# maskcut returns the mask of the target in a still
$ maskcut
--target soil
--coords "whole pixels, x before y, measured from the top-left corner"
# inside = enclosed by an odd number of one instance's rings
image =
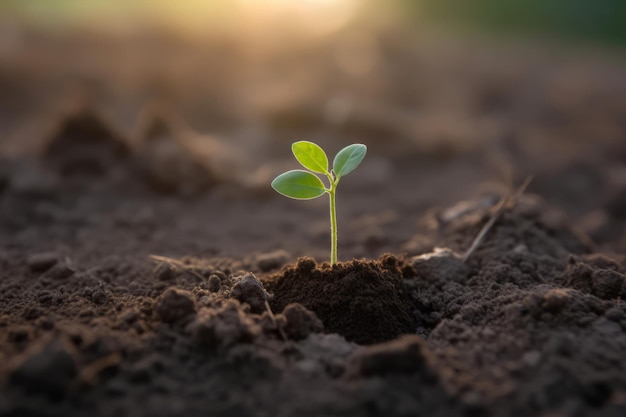
[[[91,35],[70,40],[31,35],[0,64],[1,98],[2,163],[0,171],[0,416],[9,416],[471,416],[626,416],[626,87],[626,62],[606,54],[515,44],[504,47],[484,40],[406,42],[393,32],[379,38],[391,58],[367,75],[343,74],[327,52],[335,40],[307,49],[270,51],[266,62],[249,64],[254,55],[232,40],[216,41],[215,50],[228,52],[208,73],[201,71],[214,56],[197,54],[197,46],[179,39],[163,44],[157,53],[196,58],[152,73],[154,60],[129,62],[147,39],[119,43]],[[352,141],[366,142],[370,151],[363,165],[343,181],[338,194],[340,264],[328,265],[329,234],[326,201],[292,201],[275,194],[268,185],[275,174],[296,167],[288,149],[292,138],[313,138],[333,153]],[[497,208],[498,200],[529,175],[535,176],[527,191],[510,202],[467,260],[461,258]],[[276,67],[285,69],[289,83],[272,76]],[[396,82],[419,73],[414,82]],[[67,73],[82,81],[70,83]]]
[[[267,278],[265,284],[269,292],[273,294],[270,306],[275,311],[282,311],[290,303],[298,303],[313,311],[324,323],[326,331],[343,335],[347,340],[362,344],[369,344],[388,341],[405,334],[413,333],[415,325],[412,315],[413,308],[408,292],[404,289],[403,276],[414,277],[414,273],[405,271],[413,269],[407,264],[402,270],[397,259],[390,255],[382,257],[378,262],[357,260],[332,266],[327,264],[318,268],[313,258],[300,258],[295,266],[285,268],[281,273]]]

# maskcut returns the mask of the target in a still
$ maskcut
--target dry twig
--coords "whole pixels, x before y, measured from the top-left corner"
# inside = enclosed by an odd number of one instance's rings
[[[509,193],[501,198],[496,207],[496,210],[488,221],[483,227],[473,241],[471,246],[465,253],[461,260],[465,263],[483,241],[487,234],[504,211],[511,201],[514,205],[518,198],[522,195],[532,180],[532,176],[528,176],[520,186],[514,193]]]

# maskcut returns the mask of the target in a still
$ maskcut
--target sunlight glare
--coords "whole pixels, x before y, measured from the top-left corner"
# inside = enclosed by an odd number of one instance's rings
[[[267,24],[287,26],[308,32],[312,34],[323,35],[336,31],[345,25],[354,15],[360,0],[266,0],[262,1],[256,0],[238,0],[240,10],[246,17],[248,21],[258,26],[263,26]]]

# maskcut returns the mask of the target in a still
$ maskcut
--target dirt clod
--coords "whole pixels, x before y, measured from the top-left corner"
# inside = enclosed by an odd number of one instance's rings
[[[236,300],[230,300],[217,310],[202,309],[195,320],[187,326],[187,330],[191,335],[194,344],[203,347],[215,348],[222,347],[226,348],[231,347],[239,343],[248,343],[253,341],[260,332],[260,327],[256,324],[246,315],[241,306]]]
[[[579,262],[570,262],[561,279],[564,282],[581,291],[592,294],[600,298],[607,300],[626,297],[626,276],[623,274],[613,269],[595,268],[585,263]]]
[[[184,319],[196,313],[196,307],[193,295],[190,292],[178,289],[169,289],[159,298],[155,306],[154,311],[158,318],[165,323],[173,323]]]
[[[241,302],[246,303],[250,306],[251,312],[258,314],[263,313],[266,309],[266,303],[268,299],[268,293],[264,290],[263,285],[252,273],[248,273],[241,277],[238,277],[231,291],[231,296]]]
[[[294,340],[298,340],[305,339],[310,333],[321,333],[323,330],[323,324],[312,311],[297,303],[293,303],[288,305],[287,305],[282,313],[286,320],[284,331],[288,337]]]

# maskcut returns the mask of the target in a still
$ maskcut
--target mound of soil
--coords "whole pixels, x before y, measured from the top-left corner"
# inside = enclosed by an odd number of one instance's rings
[[[59,122],[54,132],[45,142],[43,150],[44,161],[65,176],[96,175],[102,175],[110,169],[119,166],[121,160],[128,158],[131,152],[129,143],[116,132],[96,113],[89,109],[81,109],[76,112],[68,115]]]
[[[388,341],[404,334],[415,333],[415,324],[412,317],[413,307],[403,285],[403,278],[415,273],[411,268],[392,255],[385,255],[376,261],[361,261],[355,260],[334,265],[318,264],[311,258],[306,257],[298,259],[297,264],[286,268],[279,273],[269,276],[265,281],[267,288],[273,295],[269,304],[275,312],[281,312],[286,305],[296,302],[300,303],[314,312],[323,321],[326,331],[341,334],[349,340],[362,344],[369,344]]]
[[[165,115],[158,113],[145,115],[137,145],[139,149],[135,157],[137,169],[148,185],[158,192],[167,193],[193,194],[198,193],[209,188],[218,182],[217,177],[205,161],[201,161],[189,144],[184,140],[183,135],[172,120]]]

